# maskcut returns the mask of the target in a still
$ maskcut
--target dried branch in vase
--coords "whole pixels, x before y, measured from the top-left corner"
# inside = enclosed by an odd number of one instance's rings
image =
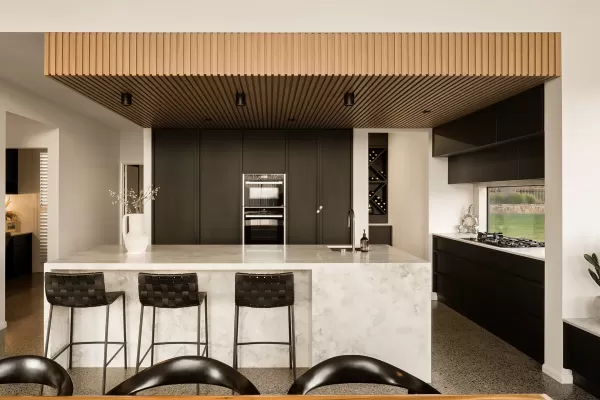
[[[111,204],[115,205],[119,204],[123,206],[126,214],[138,214],[142,213],[143,205],[149,201],[154,201],[160,187],[154,188],[150,186],[138,193],[133,190],[126,191],[122,193],[117,193],[111,190],[109,190],[110,197],[113,199]]]

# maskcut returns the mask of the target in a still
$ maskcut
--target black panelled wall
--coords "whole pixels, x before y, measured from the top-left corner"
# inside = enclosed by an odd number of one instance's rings
[[[153,244],[240,244],[242,224],[242,173],[286,173],[287,197],[287,244],[349,244],[350,236],[346,219],[352,196],[352,130],[224,130],[169,129],[153,129],[153,184],[161,189],[153,205]],[[320,213],[315,212],[320,206],[324,207]]]

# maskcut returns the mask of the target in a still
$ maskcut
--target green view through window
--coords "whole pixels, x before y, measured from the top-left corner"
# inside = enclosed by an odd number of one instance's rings
[[[488,232],[501,232],[505,236],[510,237],[530,239],[543,242],[545,241],[545,215],[544,211],[545,201],[545,186],[520,186],[518,187],[488,187]]]

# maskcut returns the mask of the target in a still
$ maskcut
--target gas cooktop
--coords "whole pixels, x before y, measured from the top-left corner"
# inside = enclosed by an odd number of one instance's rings
[[[477,238],[469,238],[465,240],[467,240],[499,247],[510,248],[524,248],[545,247],[545,243],[527,239],[506,237],[501,233],[480,232],[477,234]]]

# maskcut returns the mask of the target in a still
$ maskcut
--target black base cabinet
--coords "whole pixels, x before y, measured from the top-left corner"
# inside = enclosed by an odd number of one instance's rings
[[[595,396],[600,398],[600,370],[599,366],[600,356],[600,337],[594,335],[588,332],[567,323],[563,323],[564,345],[564,368],[571,369],[573,373],[574,383],[583,388],[587,391]]]
[[[33,233],[27,233],[25,234],[16,234],[11,237],[6,245],[5,264],[5,275],[7,279],[9,279],[32,274],[32,247]]]
[[[434,237],[433,267],[434,271],[434,288],[439,300],[536,360],[543,363],[544,351],[544,262],[456,240]]]

